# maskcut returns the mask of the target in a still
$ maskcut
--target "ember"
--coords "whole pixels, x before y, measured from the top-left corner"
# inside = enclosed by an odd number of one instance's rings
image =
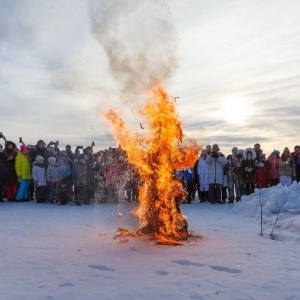
[[[193,165],[197,158],[200,148],[196,143],[189,145],[184,145],[182,142],[183,135],[182,130],[182,125],[176,113],[174,97],[169,96],[164,90],[163,86],[158,83],[156,87],[150,91],[147,103],[139,109],[138,113],[145,118],[143,129],[143,133],[139,134],[128,127],[119,114],[112,110],[109,111],[106,116],[112,126],[114,136],[116,140],[126,152],[128,156],[128,161],[135,166],[140,176],[141,182],[139,189],[139,207],[132,212],[140,221],[141,229],[135,234],[154,234],[158,244],[173,244],[175,245],[188,238],[189,234],[187,229],[188,225],[187,221],[180,211],[180,204],[186,197],[186,193],[183,189],[181,182],[175,177],[175,170],[181,170],[188,166]]]

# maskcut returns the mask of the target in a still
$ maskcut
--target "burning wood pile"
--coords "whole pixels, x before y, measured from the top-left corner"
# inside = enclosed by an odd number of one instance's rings
[[[126,151],[128,162],[134,165],[140,177],[139,196],[139,206],[132,213],[137,216],[141,225],[141,229],[135,234],[154,234],[158,243],[165,244],[176,244],[188,238],[188,224],[186,219],[182,214],[180,210],[180,203],[187,197],[181,183],[175,175],[175,170],[181,170],[188,166],[192,166],[198,157],[199,147],[195,144],[183,144],[182,125],[177,115],[175,107],[175,99],[167,94],[161,84],[157,84],[155,88],[149,92],[148,99],[145,105],[139,108],[138,112],[145,120],[145,124],[142,124],[143,129],[143,133],[139,133],[129,128],[120,115],[113,110],[109,110],[106,116],[112,127],[113,134],[118,144]]]

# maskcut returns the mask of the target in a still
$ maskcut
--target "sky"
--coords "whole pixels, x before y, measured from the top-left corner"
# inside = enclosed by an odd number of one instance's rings
[[[299,274],[300,270],[299,249],[300,237],[300,184],[295,183],[288,188],[278,185],[243,197],[241,202],[236,204],[212,205],[206,202],[199,204],[198,198],[190,205],[181,205],[182,211],[187,218],[190,231],[202,237],[198,239],[191,239],[182,246],[157,245],[150,236],[134,237],[115,236],[118,226],[132,230],[138,229],[138,223],[129,212],[136,203],[87,205],[83,206],[69,205],[38,204],[34,201],[19,203],[5,202],[0,204],[0,260],[2,277],[0,283],[0,298],[5,300],[82,299],[96,300],[101,299],[114,300],[157,299],[200,300],[221,299],[244,300],[263,299],[267,300],[300,299]],[[263,234],[260,236],[260,198],[263,206]]]
[[[218,143],[222,153],[229,154],[233,146],[245,149],[259,142],[266,156],[276,149],[282,152],[286,146],[292,150],[299,142],[296,137],[300,122],[297,102],[300,92],[300,21],[299,16],[300,2],[296,0],[254,0],[250,1],[232,0],[205,0],[142,1],[132,0],[96,1],[78,0],[46,1],[30,0],[0,0],[0,121],[0,131],[9,139],[18,143],[20,135],[26,144],[34,144],[41,138],[47,142],[59,140],[62,148],[67,144],[88,146],[95,140],[96,150],[116,146],[109,126],[103,116],[110,107],[117,109],[137,132],[141,121],[136,112],[136,108],[146,101],[145,92],[158,79],[162,81],[168,93],[177,98],[176,103],[185,136],[196,140],[202,146]]]

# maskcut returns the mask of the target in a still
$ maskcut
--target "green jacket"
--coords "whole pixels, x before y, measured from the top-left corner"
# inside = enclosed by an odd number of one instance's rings
[[[18,152],[16,157],[15,160],[15,168],[17,176],[19,180],[30,179],[32,178],[31,172],[31,168],[30,163],[27,156],[20,152]]]

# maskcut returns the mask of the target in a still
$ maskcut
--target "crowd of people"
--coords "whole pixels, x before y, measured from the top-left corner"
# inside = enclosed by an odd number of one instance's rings
[[[285,147],[282,154],[278,150],[274,150],[268,157],[264,154],[259,143],[256,143],[253,148],[246,148],[244,151],[233,146],[231,155],[226,156],[221,152],[219,147],[216,143],[212,147],[209,145],[203,149],[199,158],[193,166],[177,173],[182,181],[188,194],[186,203],[190,203],[194,199],[197,191],[200,202],[208,201],[212,204],[218,203],[222,204],[226,202],[231,203],[240,201],[243,195],[248,195],[254,192],[254,188],[265,188],[279,184],[289,187],[293,181],[300,182],[300,146],[296,145],[293,152],[290,152],[289,148]]]
[[[34,200],[38,203],[55,203],[63,205],[73,203],[77,205],[88,204],[93,200],[99,203],[137,201],[140,178],[134,166],[128,162],[126,153],[121,147],[102,150],[94,154],[93,145],[85,147],[77,146],[74,152],[69,144],[61,151],[58,142],[51,142],[47,144],[42,140],[38,140],[37,145],[27,145],[20,139],[20,147],[0,133],[0,137],[5,141],[4,147],[0,143],[0,202],[6,201],[17,201],[21,202]],[[224,156],[217,144],[205,146],[194,165],[184,170],[175,170],[178,178],[182,183],[187,195],[185,203],[191,203],[198,193],[199,202],[221,203],[231,203],[240,201],[243,195],[248,195],[254,192],[254,188],[266,188],[280,183],[285,186],[291,185],[293,180],[300,181],[300,146],[295,146],[292,154],[286,146],[281,156],[279,150],[274,150],[267,158],[257,142],[254,147],[243,150],[233,147],[230,155]]]
[[[77,146],[73,153],[71,146],[67,145],[63,151],[59,147],[58,142],[51,142],[47,144],[42,140],[39,140],[36,145],[25,145],[21,139],[19,149],[14,142],[9,140],[2,134],[0,136],[5,142],[4,148],[0,143],[0,202],[4,202],[5,199],[10,202],[16,201],[21,202],[34,200],[38,203],[55,203],[63,205],[69,203],[73,203],[77,205],[88,204],[96,198],[98,202],[137,201],[138,176],[132,165],[126,162],[126,153],[120,148],[111,148],[94,153],[93,150],[93,145],[86,147]]]

